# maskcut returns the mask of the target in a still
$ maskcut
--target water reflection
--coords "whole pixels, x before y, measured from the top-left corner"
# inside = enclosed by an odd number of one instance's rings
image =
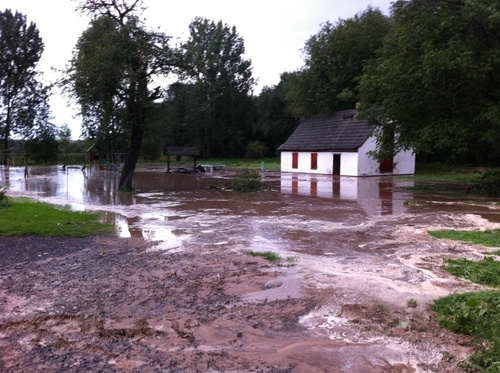
[[[333,199],[351,200],[356,202],[369,216],[376,215],[383,215],[398,214],[406,212],[405,202],[410,197],[409,193],[405,192],[405,188],[415,185],[413,180],[403,180],[391,177],[365,177],[361,178],[351,177],[342,177],[326,175],[322,176],[302,174],[301,175],[287,174],[282,174],[280,181],[280,189],[282,193]]]

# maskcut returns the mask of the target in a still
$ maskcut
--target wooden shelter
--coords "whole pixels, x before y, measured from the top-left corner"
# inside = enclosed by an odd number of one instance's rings
[[[167,160],[167,172],[197,172],[197,166],[196,162],[198,157],[200,156],[200,152],[198,148],[194,147],[166,147],[164,151],[164,155],[166,156]],[[188,166],[188,168],[184,167],[171,167],[171,157],[175,157],[178,162],[183,156],[192,157],[193,159],[193,166],[191,171]]]

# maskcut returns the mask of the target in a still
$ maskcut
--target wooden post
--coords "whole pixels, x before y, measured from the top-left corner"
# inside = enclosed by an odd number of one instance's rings
[[[25,155],[25,163],[24,178],[27,178],[29,176],[28,173],[28,163],[29,155],[27,152]]]

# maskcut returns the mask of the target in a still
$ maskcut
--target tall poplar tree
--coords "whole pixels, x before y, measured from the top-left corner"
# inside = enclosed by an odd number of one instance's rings
[[[290,74],[287,80],[287,99],[290,109],[294,115],[300,118],[316,114],[354,108],[359,99],[358,85],[366,63],[377,56],[377,52],[382,46],[383,40],[390,30],[391,20],[376,9],[368,8],[363,12],[345,20],[339,20],[335,23],[327,22],[321,26],[320,31],[307,40],[303,51],[305,58],[305,65],[303,69]]]
[[[22,135],[27,129],[48,119],[47,110],[40,112],[36,110],[41,106],[47,109],[46,101],[47,90],[41,87],[37,80],[36,66],[40,60],[44,46],[35,23],[27,23],[26,16],[18,12],[14,13],[7,9],[0,13],[0,137],[2,144],[4,156],[3,163],[7,166],[9,147],[9,139],[14,134]]]
[[[219,156],[242,155],[251,132],[252,112],[252,100],[250,94],[251,90],[255,83],[252,77],[251,61],[244,58],[244,40],[237,32],[235,27],[230,27],[221,21],[216,22],[201,18],[197,18],[189,25],[190,39],[183,45],[184,57],[184,77],[191,87],[189,90],[191,106],[186,116],[191,126],[195,128],[195,140],[201,148],[204,157]]]

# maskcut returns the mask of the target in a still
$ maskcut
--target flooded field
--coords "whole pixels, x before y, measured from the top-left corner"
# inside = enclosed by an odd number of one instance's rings
[[[461,199],[432,195],[414,195],[409,188],[416,186],[412,178],[372,177],[358,178],[272,172],[262,172],[261,177],[267,186],[267,191],[256,193],[237,193],[227,188],[236,172],[228,170],[210,173],[182,174],[165,173],[165,167],[157,165],[142,165],[134,177],[135,191],[131,193],[116,192],[119,174],[111,170],[50,167],[30,168],[26,179],[23,168],[0,169],[0,185],[8,185],[8,195],[33,197],[38,200],[69,207],[74,210],[103,212],[105,220],[115,224],[117,237],[128,242],[147,241],[142,255],[151,258],[174,258],[189,255],[202,261],[189,263],[194,269],[211,267],[207,257],[227,258],[227,270],[236,263],[235,256],[245,258],[248,251],[272,251],[289,260],[280,266],[266,265],[260,271],[264,283],[256,287],[249,278],[247,286],[231,287],[233,296],[256,307],[275,302],[285,312],[287,304],[303,334],[274,336],[257,335],[246,343],[251,347],[246,353],[264,361],[255,371],[326,372],[408,372],[455,371],[456,366],[445,359],[451,354],[459,362],[471,349],[446,331],[440,331],[431,323],[427,304],[434,299],[454,292],[472,290],[478,287],[448,274],[440,268],[445,259],[451,257],[481,258],[484,248],[431,238],[428,229],[483,229],[500,227],[500,210],[495,201],[478,198]],[[196,340],[205,340],[205,350],[228,350],[217,345],[218,333],[194,328]],[[209,369],[205,365],[192,371],[240,371],[233,366]],[[226,320],[218,326],[223,329],[232,323]],[[127,371],[140,371],[141,363]],[[219,267],[216,274],[206,276],[224,276]],[[416,307],[408,307],[408,300],[414,300]]]

